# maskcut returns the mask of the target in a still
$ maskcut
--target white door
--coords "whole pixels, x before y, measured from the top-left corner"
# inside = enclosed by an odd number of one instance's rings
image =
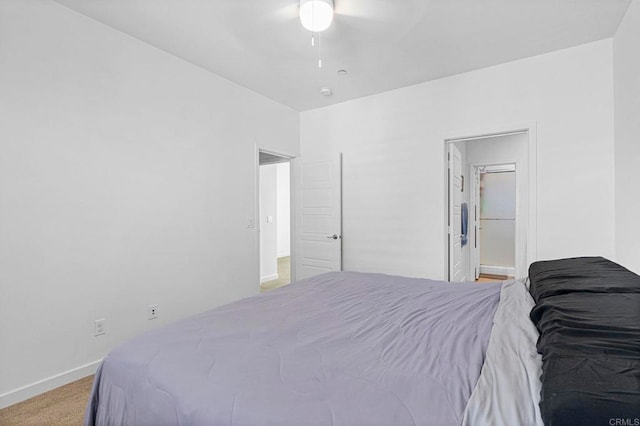
[[[471,247],[471,253],[472,273],[471,275],[474,280],[479,278],[480,272],[480,200],[481,202],[480,193],[480,168],[477,166],[473,166],[474,187],[469,189],[473,191],[471,207],[472,210],[470,220],[473,224],[473,241]]]
[[[461,212],[462,196],[462,157],[460,152],[453,144],[449,144],[449,172],[448,170],[449,189],[449,281],[457,282],[466,280],[463,266],[462,237],[461,233],[462,229],[462,216]]]
[[[299,280],[330,271],[338,271],[342,270],[341,187],[341,153],[332,158],[302,158],[294,160],[296,191],[296,232],[295,279]]]

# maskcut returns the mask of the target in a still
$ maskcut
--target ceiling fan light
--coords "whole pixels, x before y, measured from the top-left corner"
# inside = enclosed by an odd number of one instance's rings
[[[326,30],[331,25],[333,17],[333,11],[334,7],[333,0],[300,0],[300,19],[303,26],[306,29],[313,32],[320,32]]]

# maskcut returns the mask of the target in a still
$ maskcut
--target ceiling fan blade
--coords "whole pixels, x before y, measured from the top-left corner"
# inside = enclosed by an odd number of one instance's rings
[[[364,19],[377,23],[385,23],[414,21],[416,17],[422,15],[429,5],[430,1],[410,2],[382,0],[356,0],[342,1],[336,0],[335,5],[335,11],[336,15]]]

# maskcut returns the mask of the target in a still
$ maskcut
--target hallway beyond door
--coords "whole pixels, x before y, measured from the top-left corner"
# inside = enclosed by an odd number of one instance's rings
[[[260,284],[260,291],[263,292],[277,288],[281,287],[290,283],[290,256],[287,256],[278,258],[278,274],[279,278],[275,280],[265,282]]]

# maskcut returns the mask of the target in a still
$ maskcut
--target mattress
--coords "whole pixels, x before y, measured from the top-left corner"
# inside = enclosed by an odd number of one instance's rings
[[[477,384],[484,361],[501,290],[500,283],[450,283],[375,274],[341,272],[321,275],[257,296],[241,300],[141,335],[119,346],[105,357],[97,373],[84,424],[169,425],[460,425],[470,396]]]

